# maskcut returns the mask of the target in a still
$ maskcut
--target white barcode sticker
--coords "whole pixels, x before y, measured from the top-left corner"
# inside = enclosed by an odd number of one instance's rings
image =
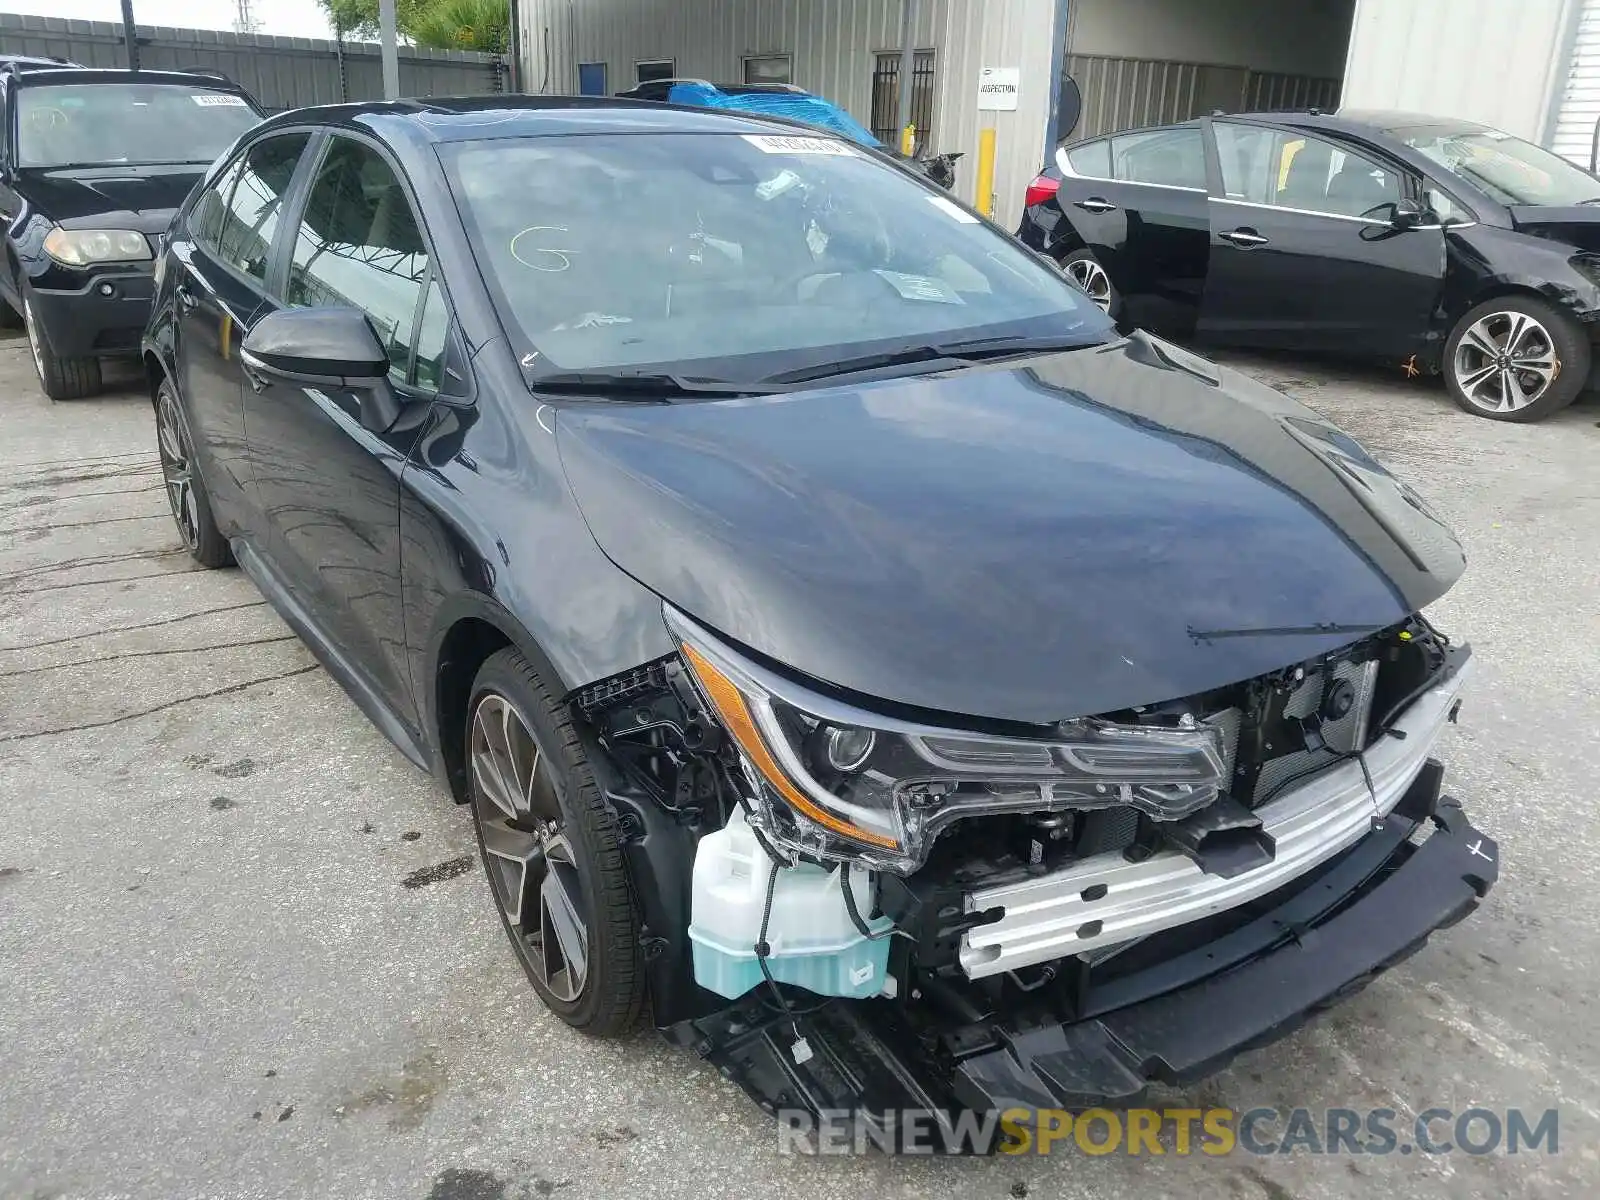
[[[770,135],[743,135],[746,141],[768,154],[806,154],[851,157],[857,156],[856,150],[846,143],[832,138],[800,136]]]
[[[190,97],[198,106],[246,106],[245,100],[239,96],[220,93],[207,93],[205,94],[194,94]]]
[[[904,300],[961,305],[966,302],[949,286],[940,280],[926,276],[881,270],[873,271],[892,287]]]

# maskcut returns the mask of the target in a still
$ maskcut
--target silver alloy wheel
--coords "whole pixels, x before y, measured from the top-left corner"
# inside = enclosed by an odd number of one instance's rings
[[[170,387],[164,387],[159,394],[157,418],[158,441],[163,475],[174,518],[187,548],[193,551],[198,547],[200,536],[200,520],[193,479],[188,440],[174,394]]]
[[[42,380],[45,372],[42,342],[37,327],[30,299],[24,295],[23,302],[23,315],[25,328],[36,371]]]
[[[514,937],[520,941],[524,957],[551,996],[569,1004],[579,999],[588,978],[589,935],[583,918],[582,893],[573,848],[566,834],[554,767],[527,723],[505,697],[490,692],[479,701],[471,722],[470,763],[476,785],[473,800],[492,887]]]
[[[1091,258],[1079,258],[1065,265],[1065,271],[1085,292],[1102,311],[1109,313],[1111,298],[1111,287],[1109,278],[1100,264]]]
[[[1451,364],[1457,386],[1474,406],[1490,412],[1511,412],[1524,408],[1541,398],[1560,374],[1560,365],[1551,333],[1533,316],[1510,310],[1488,314],[1468,327],[1459,340]]]

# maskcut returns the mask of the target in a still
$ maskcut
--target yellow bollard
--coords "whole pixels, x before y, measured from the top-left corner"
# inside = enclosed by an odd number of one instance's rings
[[[916,126],[909,124],[902,131],[900,148],[902,155],[908,158],[914,156]]]
[[[996,149],[996,131],[992,128],[980,129],[976,175],[975,206],[985,217],[993,216]]]

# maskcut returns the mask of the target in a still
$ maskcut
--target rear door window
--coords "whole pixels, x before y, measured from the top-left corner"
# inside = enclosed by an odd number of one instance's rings
[[[1105,138],[1071,147],[1065,153],[1073,172],[1081,176],[1096,179],[1111,179],[1110,141]]]
[[[1202,190],[1206,188],[1205,158],[1201,133],[1197,126],[1143,131],[1115,136],[1109,140],[1114,177],[1119,181]]]

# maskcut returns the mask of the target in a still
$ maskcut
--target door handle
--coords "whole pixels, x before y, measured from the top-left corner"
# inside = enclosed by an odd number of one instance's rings
[[[1269,239],[1248,228],[1243,228],[1228,232],[1223,232],[1219,236],[1238,247],[1247,248],[1267,244]]]
[[[187,311],[191,311],[198,306],[198,299],[190,289],[184,284],[177,284],[174,293],[181,306]]]
[[[1094,213],[1103,213],[1116,210],[1118,206],[1100,197],[1092,197],[1074,203],[1076,207]]]

